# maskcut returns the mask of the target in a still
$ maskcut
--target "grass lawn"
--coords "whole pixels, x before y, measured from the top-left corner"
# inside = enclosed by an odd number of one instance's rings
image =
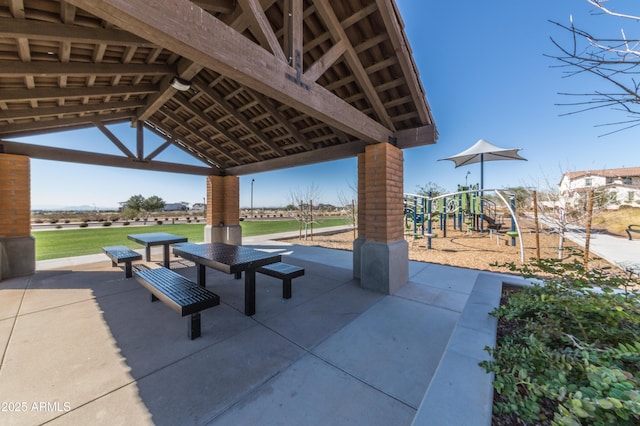
[[[136,233],[165,232],[187,237],[190,242],[202,242],[204,238],[204,223],[198,224],[188,224],[110,227],[96,228],[83,228],[63,230],[40,231],[31,233],[35,239],[36,253],[36,261],[43,260],[92,254],[102,253],[102,246],[123,245],[136,249],[143,248],[138,244],[127,239],[127,235]],[[240,222],[244,237],[298,230],[298,222],[294,220],[273,220],[271,221],[252,221]],[[323,219],[318,221],[314,228],[344,225],[349,223],[346,219]]]

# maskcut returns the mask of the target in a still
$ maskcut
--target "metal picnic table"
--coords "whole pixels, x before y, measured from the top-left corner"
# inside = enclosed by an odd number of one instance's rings
[[[151,256],[150,253],[151,246],[162,245],[164,246],[163,267],[170,268],[169,255],[169,245],[177,243],[183,243],[188,241],[187,237],[161,232],[156,232],[154,233],[132,234],[128,235],[128,239],[145,246],[146,261],[150,261]]]
[[[173,250],[174,254],[196,263],[197,269],[197,281],[200,286],[205,287],[206,283],[205,269],[207,266],[229,274],[235,274],[237,279],[245,271],[245,315],[250,316],[255,314],[255,282],[256,270],[262,266],[282,261],[280,255],[241,246],[230,245],[222,243],[212,243],[198,244],[188,243],[174,246]]]

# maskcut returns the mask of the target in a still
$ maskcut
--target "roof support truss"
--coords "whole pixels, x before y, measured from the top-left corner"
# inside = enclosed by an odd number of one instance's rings
[[[295,108],[306,114],[367,142],[374,143],[386,140],[393,134],[391,129],[382,125],[315,83],[307,82],[308,90],[290,81],[286,76],[291,70],[289,64],[265,50],[214,17],[185,0],[164,0],[151,3],[141,0],[67,0],[72,4],[111,22],[137,36],[181,54],[194,62],[229,76],[239,83]]]

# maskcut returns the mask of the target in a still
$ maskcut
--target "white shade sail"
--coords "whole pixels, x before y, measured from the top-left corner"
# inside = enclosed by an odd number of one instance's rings
[[[527,160],[518,154],[518,151],[522,148],[508,149],[501,148],[490,143],[483,139],[481,139],[468,149],[453,156],[441,159],[442,160],[447,160],[454,161],[456,168],[462,166],[475,163],[487,161],[510,160]]]

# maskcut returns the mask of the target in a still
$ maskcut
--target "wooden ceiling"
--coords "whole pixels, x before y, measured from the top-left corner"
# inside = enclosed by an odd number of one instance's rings
[[[349,157],[363,151],[367,144],[389,141],[403,148],[435,143],[437,132],[403,28],[402,20],[393,0],[195,0],[0,0],[0,152],[23,154],[38,158],[202,174],[245,174]],[[92,153],[90,140],[84,152],[17,143],[10,138],[96,126],[123,152],[121,156]],[[154,157],[173,143],[202,161],[202,167],[181,166],[155,161]],[[108,124],[130,122],[137,132],[135,149],[130,149],[109,130]],[[144,152],[144,128],[167,141],[151,153]],[[180,91],[171,84],[175,78],[185,86]]]

